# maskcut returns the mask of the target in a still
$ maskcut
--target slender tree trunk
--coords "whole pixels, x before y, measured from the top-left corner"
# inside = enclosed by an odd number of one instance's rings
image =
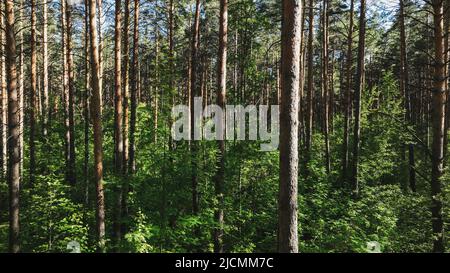
[[[207,101],[207,99],[205,95],[205,88],[207,81],[205,74],[207,64],[207,60],[206,56],[201,56],[200,60],[199,69],[199,73],[198,71],[199,77],[199,82],[200,96],[198,96],[202,98],[202,105],[203,109],[206,105]],[[205,100],[206,98],[206,102]]]
[[[123,48],[123,161],[122,163],[124,167],[123,170],[126,175],[128,169],[124,166],[128,166],[129,154],[129,139],[128,135],[129,131],[129,42],[129,32],[130,0],[125,0],[124,23]]]
[[[98,247],[100,252],[105,252],[105,209],[103,183],[103,160],[102,137],[102,117],[100,109],[101,109],[100,83],[100,72],[99,55],[96,18],[96,9],[95,0],[89,0],[89,18],[90,40],[92,79],[92,90],[93,92],[91,108],[91,116],[93,121],[94,133],[94,157],[95,163],[94,170],[96,186],[96,211],[97,225]]]
[[[65,10],[67,15],[65,16],[66,22],[66,53],[67,69],[68,85],[66,102],[68,103],[67,107],[68,113],[68,119],[69,153],[69,157],[67,173],[68,177],[68,182],[72,185],[76,184],[75,165],[76,156],[75,151],[75,135],[74,112],[74,89],[75,85],[74,78],[74,66],[72,50],[72,7],[67,1]]]
[[[329,130],[329,134],[333,134],[334,132],[334,122],[335,100],[335,65],[336,61],[335,50],[334,45],[331,50],[331,54],[329,58],[330,60],[329,77],[329,111],[328,116]],[[330,37],[327,42],[330,43]],[[333,11],[329,9],[329,13]],[[329,20],[329,15],[327,16],[328,20]],[[328,21],[328,25],[329,27],[329,23]]]
[[[432,2],[434,21],[434,48],[435,54],[434,59],[435,63],[432,102],[433,112],[432,110],[433,132],[432,157],[432,175],[431,184],[432,202],[431,209],[432,215],[433,241],[433,252],[444,252],[444,241],[443,243],[444,232],[442,212],[442,182],[441,180],[443,175],[444,143],[445,117],[445,106],[446,94],[445,85],[446,77],[445,73],[444,42],[443,6],[443,0],[433,0]]]
[[[129,120],[129,67],[130,63],[129,52],[129,47],[128,43],[129,39],[129,27],[130,5],[129,0],[125,0],[124,33],[125,44],[124,45],[124,92],[123,96],[124,102],[123,129],[124,135],[123,140],[124,148],[123,152],[124,156],[122,161],[124,174],[133,174],[135,170],[134,153],[135,149],[134,145],[135,139],[134,139],[136,116],[136,109],[137,105],[136,101],[137,87],[138,89],[137,71],[139,64],[135,58],[138,54],[134,51],[139,49],[137,31],[139,16],[139,2],[134,1],[135,13],[135,20],[134,22],[135,26],[133,40],[133,57],[131,67],[132,71],[131,80],[131,116]],[[128,216],[128,208],[127,199],[129,192],[129,184],[127,180],[125,180],[122,190],[122,201],[121,199],[122,207],[121,217],[125,220]],[[122,235],[126,233],[127,229],[126,223],[122,223],[121,230]]]
[[[328,0],[323,0],[322,15],[322,24],[323,28],[322,47],[322,86],[324,110],[324,118],[323,120],[324,124],[325,144],[325,148],[326,170],[328,175],[330,174],[331,170],[330,147],[329,132],[329,118],[330,110],[329,87],[328,68],[329,64],[328,45],[329,40],[328,31]]]
[[[159,26],[155,24],[155,76],[154,97],[153,101],[154,105],[154,142],[157,143],[158,137],[158,124],[159,110],[160,112],[159,105],[159,97],[160,93],[159,90],[160,79],[159,74],[160,52],[160,46],[159,41],[160,43]]]
[[[282,60],[281,98],[280,133],[280,180],[278,208],[279,219],[278,250],[283,253],[294,253],[298,252],[297,202],[298,164],[298,108],[300,72],[300,61],[302,2],[301,0],[283,0],[282,7],[283,12],[282,29]]]
[[[238,87],[238,62],[239,42],[239,34],[238,29],[235,30],[234,39],[234,54],[233,52],[234,57],[233,76],[233,88],[234,96],[237,97],[238,97],[239,92]]]
[[[313,46],[314,38],[314,0],[309,0],[309,16],[308,53],[308,86],[307,101],[306,134],[306,144],[305,142],[306,150],[306,161],[309,162],[310,158],[311,148],[312,144],[313,122],[313,108],[314,86],[314,69],[313,60],[314,50]]]
[[[1,54],[0,59],[1,63],[0,72],[1,98],[1,125],[0,123],[1,132],[1,177],[6,179],[7,169],[7,142],[8,126],[7,128],[8,106],[7,104],[8,100],[8,96],[6,82],[6,72],[5,53],[6,49],[4,39],[5,36],[3,31],[4,27],[4,16],[0,16],[0,50]],[[0,5],[0,13],[2,13],[4,9],[4,5]]]
[[[89,68],[90,66],[89,35],[89,5],[88,0],[84,0],[85,2],[85,22],[85,38],[85,68],[85,91],[83,99],[83,103],[84,127],[84,160],[83,173],[85,181],[85,205],[88,206],[89,204],[89,153],[90,155],[89,142],[90,113],[89,109],[90,105],[89,103],[90,91],[90,72]]]
[[[65,158],[65,172],[66,180],[70,182],[70,164],[71,160],[70,151],[70,132],[69,109],[69,94],[68,96],[69,82],[67,52],[67,31],[66,22],[67,24],[66,15],[66,0],[61,0],[61,19],[62,55],[62,63],[63,61],[62,70],[62,87],[63,91],[62,94],[64,109],[64,120],[65,132],[64,137],[65,143],[65,152],[64,150]]]
[[[5,0],[5,13],[6,23],[5,27],[6,39],[6,73],[7,81],[8,103],[8,174],[9,196],[9,252],[16,253],[20,251],[19,232],[19,199],[20,177],[20,166],[19,119],[19,102],[17,86],[16,55],[16,40],[14,27],[15,23],[14,8],[14,0]]]
[[[24,60],[24,32],[23,27],[24,9],[23,0],[21,0],[19,6],[19,12],[20,20],[18,21],[19,25],[19,37],[20,41],[19,48],[19,76],[18,74],[19,81],[18,85],[19,109],[19,134],[20,156],[21,160],[20,165],[20,170],[21,182],[22,180],[23,171],[24,155],[24,125],[25,121],[24,106],[25,86],[24,81],[24,67],[25,69]],[[30,157],[30,169],[35,166],[31,166],[32,161]],[[30,176],[30,182],[32,179]]]
[[[136,170],[135,153],[135,136],[136,126],[137,102],[138,82],[139,58],[139,0],[134,0],[134,7],[135,11],[134,18],[133,44],[133,60],[131,80],[132,84],[131,95],[131,104],[130,127],[129,163],[129,173],[134,174]]]
[[[352,102],[351,98],[352,82],[352,75],[353,53],[352,55],[353,47],[353,40],[354,18],[353,20],[354,12],[354,0],[351,0],[350,6],[349,17],[349,25],[347,41],[346,80],[345,102],[344,105],[345,116],[344,127],[343,152],[342,167],[343,165],[342,174],[342,184],[346,181],[348,177],[349,159],[349,133],[351,114],[351,106]]]
[[[406,40],[405,21],[404,0],[400,0],[400,60],[400,84],[401,94],[405,97],[406,120],[409,125],[413,125],[413,120],[411,108],[411,95],[409,89],[409,78],[407,56]],[[415,167],[414,144],[408,144],[409,164],[409,186],[412,192],[416,192],[416,180]]]
[[[168,51],[169,58],[168,63],[169,61],[169,98],[173,107],[175,104],[175,79],[174,50],[174,0],[169,0],[167,4],[168,16],[169,17],[168,24],[168,35],[169,53]],[[166,180],[162,178],[161,189],[161,205],[160,209],[161,217],[161,236],[164,237],[166,233],[167,221],[167,191]],[[174,151],[174,143],[171,135],[169,132],[168,141],[169,152]],[[169,128],[172,128],[173,120],[170,114],[168,118],[169,122]],[[162,172],[165,179],[165,172],[166,166],[164,165]],[[172,158],[170,158],[170,164],[174,164]],[[163,241],[161,244],[161,249],[163,246]]]
[[[98,11],[98,18],[97,16],[98,24],[98,31],[99,61],[99,69],[100,67],[99,74],[100,76],[99,81],[100,91],[101,107],[101,111],[103,111],[104,96],[103,91],[104,91],[103,86],[103,73],[104,69],[103,50],[104,52],[103,37],[102,29],[103,21],[103,9],[102,0],[95,0],[97,1]]]
[[[49,102],[49,85],[48,62],[48,9],[47,0],[42,0],[43,16],[43,29],[42,33],[43,53],[43,94],[42,92],[43,100],[43,134],[45,138],[48,133],[48,124]]]
[[[305,143],[305,110],[304,103],[305,99],[304,92],[305,87],[306,57],[307,50],[306,49],[305,27],[306,19],[306,8],[303,8],[302,15],[302,21],[301,25],[302,33],[301,40],[302,38],[301,51],[301,57],[300,61],[301,65],[300,70],[299,95],[299,143]],[[270,92],[268,92],[267,105],[270,105]],[[307,0],[302,0],[304,6]]]
[[[114,60],[115,58],[115,118],[114,116],[115,124],[114,128],[115,144],[115,158],[114,156],[116,172],[122,173],[123,163],[122,164],[123,156],[123,130],[122,125],[123,121],[122,112],[122,105],[123,101],[122,96],[122,61],[121,48],[122,38],[121,31],[122,33],[121,25],[122,17],[121,4],[121,0],[115,0],[115,43]]]
[[[30,176],[30,184],[33,185],[35,181],[35,169],[36,165],[35,152],[35,144],[36,106],[36,102],[35,95],[36,97],[37,74],[37,61],[36,38],[36,5],[35,0],[31,0],[31,39],[30,43],[31,49],[31,79],[30,102],[31,106],[29,111],[30,125],[30,140],[29,138],[30,160],[29,174]]]
[[[173,0],[169,0],[169,27],[168,25],[169,33],[168,39],[169,47],[169,67],[170,71],[169,78],[169,82],[170,98],[172,106],[176,105],[175,104],[175,84],[174,79],[175,81],[174,74],[175,67],[174,60],[174,4]],[[169,149],[172,150],[174,145],[173,142],[172,136],[173,135],[169,134]],[[173,121],[170,115],[169,116],[169,128],[173,127],[172,126]]]
[[[361,0],[359,28],[358,60],[357,71],[356,83],[355,102],[355,117],[353,157],[353,175],[352,179],[353,189],[353,193],[355,197],[359,197],[359,181],[358,177],[359,173],[359,157],[360,143],[361,127],[360,129],[361,121],[361,99],[362,93],[365,87],[365,29],[366,23],[365,19],[366,11],[366,0]]]
[[[223,109],[225,109],[226,103],[227,58],[228,32],[228,0],[220,0],[219,41],[218,64],[218,82],[217,105]],[[221,139],[217,142],[219,150],[217,166],[217,171],[215,175],[215,191],[218,202],[218,207],[215,212],[215,217],[218,227],[214,232],[214,253],[223,253],[223,237],[224,213],[223,209],[224,203],[224,195],[225,165],[225,147],[224,134]],[[217,124],[219,132],[225,132],[225,115],[220,120],[220,124]]]
[[[174,76],[173,69],[175,68],[174,61],[174,0],[169,0],[169,66],[171,70],[170,77],[170,88],[173,96],[174,82]]]
[[[190,109],[190,98],[192,90],[191,86],[191,82],[190,82],[192,70],[191,67],[191,58],[189,55],[188,59],[187,76],[187,81],[186,85],[187,85],[186,89],[186,93],[184,97],[185,100],[189,106]],[[190,120],[190,115],[189,117],[189,122]],[[190,122],[189,123],[190,125]]]
[[[427,62],[425,76],[425,104],[424,115],[426,126],[425,132],[426,136],[426,144],[428,148],[431,148],[430,128],[431,120],[431,115],[432,117],[430,106],[431,108],[431,96],[432,92],[430,91],[432,87],[432,76],[433,78],[432,69],[432,57],[431,59],[432,50],[431,50],[433,42],[431,33],[429,30],[427,33],[427,46],[426,51],[427,59],[426,57]],[[427,14],[427,25],[432,25],[432,14]]]
[[[121,7],[121,0],[115,0],[115,48],[114,52],[115,66],[114,70],[115,70],[115,112],[114,119],[115,123],[114,130],[115,155],[114,157],[116,174],[123,174],[123,165],[122,161],[123,159],[123,131],[122,124],[123,120],[122,111],[122,77],[121,65],[122,67],[121,58],[121,42],[122,44],[121,35],[122,30],[121,27],[122,14]],[[122,186],[118,187],[116,192],[117,198],[117,202],[115,205],[114,228],[114,232],[113,236],[117,250],[120,243],[121,235],[121,222],[122,196]]]
[[[449,45],[450,33],[450,1],[444,1],[444,33],[447,33],[444,38],[444,47],[445,49],[444,54],[445,64],[446,62],[445,69],[445,75],[449,76],[450,67],[450,53],[449,55],[450,49]],[[447,165],[448,159],[447,155],[448,151],[448,137],[450,126],[450,119],[446,117],[450,117],[450,100],[447,98],[445,105],[445,114],[446,118],[445,123],[444,148],[444,169]],[[447,90],[447,96],[449,96],[449,86],[450,76],[445,82],[445,90]]]
[[[197,157],[197,146],[195,142],[195,133],[194,127],[196,126],[194,116],[194,98],[198,95],[197,80],[197,55],[199,44],[200,11],[200,0],[196,0],[195,16],[194,21],[192,37],[191,54],[191,74],[190,80],[191,84],[190,105],[190,122],[191,144],[190,142],[191,150],[191,164],[192,172],[191,176],[192,188],[192,211],[194,215],[198,214],[199,208],[198,185],[196,155]]]
[[[41,92],[42,94],[41,87],[42,83],[41,82],[41,77],[40,68],[41,67],[37,66],[36,71],[37,78],[36,97],[36,103],[37,107],[36,110],[37,110],[36,114],[37,120],[41,115],[42,117],[42,99]]]

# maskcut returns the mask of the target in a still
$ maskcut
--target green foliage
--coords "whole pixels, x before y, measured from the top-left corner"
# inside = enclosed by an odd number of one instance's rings
[[[302,182],[306,187],[300,195],[299,217],[301,225],[301,252],[367,252],[367,243],[373,241],[380,243],[383,252],[425,252],[430,250],[431,227],[429,221],[428,201],[426,197],[415,195],[405,195],[401,190],[400,185],[376,185],[364,187],[358,200],[354,200],[348,191],[337,189],[328,182],[324,173],[323,167],[318,167],[319,162],[312,163],[310,177]]]
[[[309,176],[303,176],[305,165],[300,170],[299,193],[300,251],[305,252],[367,252],[367,242],[379,241],[383,252],[427,252],[431,247],[431,231],[428,193],[414,194],[402,192],[402,184],[407,177],[402,174],[405,167],[402,157],[403,144],[413,142],[401,121],[404,113],[396,93],[397,85],[391,73],[386,73],[382,81],[363,96],[361,173],[362,189],[360,199],[354,200],[347,190],[348,182],[343,181],[343,187],[339,187],[340,172],[338,160],[333,160],[333,172],[328,176],[324,167],[324,136],[319,133],[314,134],[311,160],[308,164]],[[209,252],[213,251],[212,230],[218,226],[214,220],[214,213],[218,205],[214,192],[214,177],[217,147],[215,142],[198,142],[195,157],[200,199],[200,213],[194,216],[191,211],[191,154],[187,142],[178,142],[170,149],[167,112],[161,113],[156,131],[153,122],[154,110],[143,104],[138,107],[136,141],[137,172],[132,176],[123,177],[112,172],[113,164],[113,127],[111,109],[105,108],[104,140],[105,164],[105,193],[106,197],[108,245],[112,251],[112,231],[117,192],[126,181],[131,190],[127,195],[128,215],[121,220],[127,228],[119,248],[120,252]],[[78,241],[83,252],[95,251],[94,185],[91,177],[83,177],[81,169],[83,148],[81,136],[77,141],[77,184],[74,188],[65,182],[61,135],[65,129],[56,125],[48,139],[38,145],[38,174],[35,185],[29,185],[25,175],[22,202],[22,239],[24,252],[67,252],[67,242]],[[230,141],[226,143],[225,218],[225,249],[229,252],[276,252],[279,157],[278,152],[260,152],[258,142]],[[340,159],[342,151],[342,117],[338,116],[334,121],[332,158]],[[7,238],[7,225],[1,224],[0,236]],[[89,194],[85,197],[87,179]],[[1,250],[6,252],[6,245],[1,245]],[[25,167],[29,163],[26,156]]]
[[[25,252],[31,251],[36,252],[68,252],[67,245],[70,241],[75,241],[79,243],[83,252],[88,252],[92,250],[88,240],[88,234],[89,228],[86,224],[86,220],[93,220],[91,212],[86,211],[82,205],[72,201],[70,197],[71,190],[64,180],[53,175],[46,175],[44,176],[37,176],[36,183],[32,188],[25,190],[24,197],[26,203],[22,212],[22,236],[23,248]]]
[[[391,72],[386,72],[381,80],[380,84],[364,92],[361,123],[361,150],[360,175],[361,181],[370,184],[380,184],[393,183],[398,185],[401,181],[397,180],[404,146],[411,138],[406,131],[407,126],[403,120],[405,115],[402,104],[402,99],[399,98],[398,91],[399,89],[396,80]]]

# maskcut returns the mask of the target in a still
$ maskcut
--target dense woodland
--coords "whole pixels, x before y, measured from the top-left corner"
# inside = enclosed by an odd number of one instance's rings
[[[450,174],[447,170],[450,131],[449,60],[450,1],[442,0],[103,0],[3,0],[1,4],[0,37],[1,144],[0,149],[0,252],[68,252],[68,242],[79,242],[82,252],[367,252],[367,242],[379,242],[382,252],[444,252],[449,250],[446,227],[450,222]],[[260,151],[260,141],[176,141],[172,137],[173,105],[188,105],[192,116],[195,97],[202,97],[204,105],[280,105],[280,149],[267,152]]]

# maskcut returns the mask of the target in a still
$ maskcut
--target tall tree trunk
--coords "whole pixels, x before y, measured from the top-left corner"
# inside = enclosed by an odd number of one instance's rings
[[[129,38],[129,34],[130,0],[125,0],[124,21],[123,49],[123,161],[122,163],[124,167],[123,170],[125,175],[128,171],[128,168],[125,167],[128,166],[129,154],[129,99]]]
[[[31,79],[30,102],[31,106],[29,111],[30,125],[30,137],[29,141],[30,157],[30,161],[29,174],[30,184],[33,185],[35,181],[35,167],[36,163],[35,156],[35,142],[36,108],[36,102],[35,95],[36,97],[37,75],[37,61],[36,38],[36,5],[35,0],[31,0],[31,39],[30,43],[31,49]]]
[[[282,7],[283,12],[282,31],[282,56],[281,60],[282,64],[281,95],[280,132],[280,178],[278,208],[279,219],[278,250],[283,253],[298,253],[297,201],[298,165],[298,108],[300,72],[300,61],[302,2],[301,0],[283,0]]]
[[[305,37],[306,35],[305,27],[306,21],[306,8],[303,8],[302,13],[302,22],[301,24],[302,34],[301,38],[302,40],[300,56],[301,57],[300,61],[301,65],[300,70],[299,95],[299,143],[305,143],[305,109],[304,104],[305,98],[304,94],[305,86],[306,56],[307,50],[306,51],[307,44],[305,43],[306,39]],[[269,100],[270,95],[268,93],[267,105],[270,105],[270,98]],[[303,6],[307,1],[303,0]]]
[[[100,76],[99,80],[100,92],[101,106],[101,111],[103,111],[103,103],[104,99],[103,88],[103,70],[104,65],[103,54],[104,49],[103,40],[102,26],[103,24],[103,9],[102,0],[95,0],[97,1],[98,11],[98,18],[97,16],[98,24],[98,43],[99,49],[99,76]]]
[[[239,93],[238,86],[238,62],[239,42],[239,32],[237,28],[236,28],[234,36],[234,53],[233,51],[234,58],[233,63],[234,61],[233,70],[233,89],[234,95],[237,99]]]
[[[88,206],[89,204],[89,153],[90,155],[89,142],[90,113],[89,109],[90,105],[89,103],[90,91],[90,69],[89,71],[90,64],[89,35],[89,5],[88,0],[84,0],[85,8],[86,13],[84,22],[85,26],[84,40],[85,38],[85,51],[84,49],[85,57],[84,69],[85,71],[85,91],[83,99],[84,130],[84,159],[83,174],[85,181],[85,205]]]
[[[171,93],[172,101],[172,103],[174,103],[173,99],[174,93],[174,84],[175,86],[174,77],[174,71],[175,67],[174,62],[174,2],[173,0],[169,0],[169,52],[169,67],[171,72],[170,75],[170,81],[169,81]]]
[[[311,155],[312,138],[313,128],[313,108],[314,86],[314,65],[313,60],[314,50],[313,46],[314,38],[314,0],[309,0],[309,16],[308,53],[308,85],[307,102],[306,132],[306,144],[305,142],[306,150],[306,162],[309,162]],[[305,167],[305,172],[307,169]]]
[[[173,108],[175,104],[175,75],[174,52],[174,0],[168,0],[167,6],[168,18],[168,41],[169,49],[168,53],[169,61],[169,98]],[[161,220],[161,236],[164,237],[166,233],[167,223],[167,191],[166,180],[162,179],[161,186],[161,204],[160,208]],[[168,142],[169,152],[173,151],[175,146],[172,138],[172,134],[168,133]],[[173,122],[171,115],[170,114],[168,118],[169,124],[169,128],[172,128]],[[166,166],[164,165],[162,171],[165,179],[165,174]],[[173,164],[173,159],[169,158],[170,164]],[[164,246],[162,241],[161,248]]]
[[[135,137],[136,125],[137,103],[138,81],[139,59],[139,0],[134,0],[134,19],[133,42],[133,60],[131,79],[132,84],[131,95],[131,105],[130,128],[129,163],[128,167],[129,169],[129,173],[134,174],[136,170],[135,153]]]
[[[225,109],[226,103],[226,91],[227,69],[227,56],[228,34],[228,0],[220,0],[219,41],[218,64],[218,79],[217,105],[223,109]],[[218,227],[214,232],[214,252],[219,253],[223,253],[223,235],[224,213],[223,209],[224,203],[224,195],[225,165],[225,147],[224,134],[221,139],[217,142],[219,150],[217,166],[217,171],[215,175],[215,191],[218,202],[218,207],[215,212],[215,217]],[[225,132],[225,116],[223,116],[217,125],[219,132]]]
[[[328,0],[323,0],[322,13],[322,31],[323,33],[322,42],[322,89],[323,95],[324,115],[323,120],[324,124],[325,144],[325,150],[326,170],[328,175],[330,174],[331,170],[330,147],[329,132],[329,123],[330,105],[328,69],[329,64],[328,45],[329,40],[328,31]]]
[[[160,50],[160,46],[159,42],[160,38],[159,31],[159,27],[156,23],[155,28],[155,63],[154,61],[155,69],[155,82],[153,99],[154,107],[154,142],[157,143],[158,137],[158,128],[159,106],[159,93],[160,95],[159,88],[160,81],[159,72],[159,68]]]
[[[94,159],[95,163],[94,170],[96,186],[96,211],[97,225],[98,247],[100,252],[105,252],[105,209],[103,183],[103,160],[102,137],[102,121],[101,108],[100,83],[99,85],[100,77],[100,72],[99,55],[96,18],[96,9],[95,0],[89,0],[89,19],[90,41],[92,80],[92,90],[93,92],[91,108],[91,114],[94,130]]]
[[[114,116],[115,124],[114,129],[115,151],[115,155],[114,159],[116,172],[122,173],[123,163],[122,164],[123,156],[123,131],[122,125],[123,121],[122,112],[122,105],[123,101],[122,96],[122,61],[121,63],[122,57],[121,52],[122,34],[121,23],[122,19],[121,0],[115,0],[115,43],[114,57],[115,61],[115,68],[114,66],[115,74],[115,118]]]
[[[426,64],[425,81],[425,99],[426,99],[424,107],[424,112],[423,110],[426,126],[425,132],[426,134],[426,144],[429,149],[431,146],[431,139],[430,135],[431,131],[430,129],[432,113],[431,112],[431,96],[432,92],[430,91],[432,87],[433,82],[432,81],[433,74],[432,67],[432,49],[431,51],[432,46],[427,46],[426,51],[427,55],[426,59],[427,66]],[[427,45],[433,45],[433,38],[430,32],[426,32],[430,35],[427,35]],[[431,14],[427,14],[427,25],[431,25],[433,23],[432,20],[433,19]]]
[[[197,146],[195,142],[195,131],[194,127],[196,126],[195,122],[194,113],[194,98],[198,95],[197,80],[197,55],[199,44],[200,11],[200,0],[196,0],[195,14],[192,37],[191,54],[191,64],[190,83],[191,87],[190,102],[190,127],[191,139],[190,143],[191,153],[191,168],[192,199],[192,211],[194,215],[198,214],[199,208],[198,185],[196,155],[197,157]]]
[[[447,33],[444,38],[444,46],[445,50],[444,53],[445,63],[446,61],[445,69],[445,73],[449,77],[450,66],[450,53],[449,55],[450,48],[449,43],[450,37],[450,1],[444,1],[444,33]],[[447,98],[445,106],[445,114],[446,118],[445,122],[444,147],[444,169],[447,165],[448,159],[447,155],[448,151],[448,137],[450,126],[450,119],[446,117],[450,117],[450,100]],[[450,76],[445,82],[445,90],[447,90],[447,97],[449,94],[449,86]],[[411,115],[415,115],[412,112]]]
[[[435,55],[434,57],[435,63],[432,102],[433,139],[432,150],[432,175],[431,184],[432,202],[431,209],[432,215],[433,241],[433,252],[444,252],[444,244],[443,239],[444,233],[442,213],[442,183],[444,151],[443,149],[444,145],[445,113],[445,104],[446,96],[445,83],[446,79],[445,68],[446,63],[444,56],[444,37],[443,12],[443,0],[433,0],[432,2],[434,21],[434,47]]]
[[[123,125],[123,142],[124,146],[123,151],[124,156],[122,161],[124,174],[132,174],[134,171],[134,145],[134,137],[136,114],[136,95],[138,83],[136,77],[137,77],[137,73],[134,67],[135,63],[134,57],[135,57],[134,47],[133,50],[133,57],[131,67],[132,71],[131,80],[131,116],[129,120],[129,68],[130,63],[129,52],[129,44],[128,46],[129,37],[130,5],[129,0],[125,0],[124,33],[124,72],[124,92],[123,97],[124,101],[123,108],[124,113],[123,116],[124,120]],[[126,179],[122,188],[122,201],[121,199],[122,208],[121,217],[125,219],[128,217],[128,210],[127,197],[129,193],[129,184]],[[127,230],[127,225],[122,220],[121,229],[121,235],[125,234]],[[136,8],[137,6],[137,18],[135,18],[135,25],[138,21],[139,15],[139,3],[134,2]],[[139,39],[136,33],[133,37],[133,45],[136,46],[138,51],[138,44],[135,39]],[[138,61],[135,66],[138,67]],[[138,32],[138,29],[133,30]]]
[[[20,177],[20,163],[19,122],[19,102],[17,86],[16,55],[16,40],[14,27],[15,23],[14,8],[14,0],[5,0],[5,13],[6,23],[5,27],[6,39],[6,73],[7,81],[8,103],[8,174],[9,196],[9,252],[16,253],[20,251],[19,232],[19,199]]]
[[[67,131],[68,137],[69,152],[67,170],[67,181],[72,185],[76,184],[75,165],[76,156],[75,151],[75,135],[74,112],[74,89],[75,85],[74,78],[74,66],[72,50],[72,7],[67,1],[65,10],[66,14],[65,18],[66,20],[66,40],[65,44],[66,48],[67,74],[68,80],[67,84],[68,84],[66,93],[67,97],[66,96],[68,125]],[[61,0],[66,1],[68,0]]]
[[[19,81],[18,85],[19,109],[19,134],[20,156],[21,160],[20,165],[20,171],[21,181],[22,181],[24,157],[24,125],[25,121],[24,104],[25,89],[24,78],[24,67],[25,69],[24,60],[24,32],[23,27],[24,9],[23,0],[21,0],[19,4],[19,12],[20,20],[18,21],[19,25],[19,37],[20,41],[19,48],[19,73],[18,77]],[[31,164],[31,157],[30,160],[30,168],[32,167]]]
[[[42,94],[43,98],[43,120],[42,118],[43,124],[43,134],[45,138],[48,133],[48,126],[49,104],[49,85],[48,62],[48,9],[47,0],[42,0],[43,16],[43,29],[42,33],[43,53],[43,90]]]
[[[355,117],[353,157],[353,170],[352,183],[353,193],[355,197],[359,197],[359,159],[360,141],[361,127],[360,129],[361,121],[361,99],[362,93],[365,87],[365,29],[366,23],[365,19],[366,11],[366,0],[361,0],[359,26],[358,60],[356,81],[355,104]]]
[[[62,94],[64,109],[64,122],[65,130],[64,139],[65,149],[64,153],[65,155],[65,176],[67,181],[70,181],[70,176],[69,171],[71,159],[70,152],[70,133],[69,129],[70,125],[69,116],[69,94],[68,96],[69,82],[67,52],[67,31],[66,22],[67,24],[66,15],[66,0],[61,0],[61,18],[62,56],[62,63],[63,61],[62,70],[62,87],[63,91]]]
[[[122,41],[121,32],[122,32],[121,25],[122,16],[121,7],[121,0],[115,0],[115,48],[114,52],[115,66],[114,68],[115,72],[115,112],[114,119],[115,123],[114,130],[114,145],[115,143],[114,154],[115,170],[117,174],[123,174],[123,165],[122,161],[123,159],[123,131],[122,124],[123,120],[122,111],[122,77],[121,65],[122,67],[121,58],[121,45]],[[122,196],[122,187],[118,185],[116,192],[117,203],[115,205],[114,228],[114,232],[113,236],[115,241],[115,247],[118,248],[121,237],[121,222]]]
[[[39,119],[39,116],[42,116],[42,102],[41,97],[42,99],[41,92],[41,75],[39,66],[37,66],[36,71],[37,78],[36,95],[36,104],[37,106],[36,111],[36,115]]]
[[[335,100],[335,68],[336,60],[335,49],[332,45],[331,54],[329,58],[330,59],[329,78],[329,96],[328,94],[329,100],[329,111],[328,115],[329,133],[332,134],[334,133],[334,122]],[[329,39],[328,44],[330,41],[330,37],[329,35]],[[329,15],[327,16],[328,20],[329,20]],[[329,10],[329,13],[333,11]],[[329,27],[329,23],[328,21],[328,25]],[[331,162],[331,158],[330,156],[330,160]]]
[[[7,171],[7,139],[8,129],[7,125],[8,111],[8,106],[7,104],[8,100],[8,96],[6,82],[6,70],[5,53],[6,49],[4,39],[5,35],[4,28],[5,19],[4,16],[0,16],[0,49],[1,54],[0,58],[1,62],[0,73],[1,97],[1,122],[0,126],[1,130],[1,177],[6,179]],[[0,5],[0,14],[3,10],[4,5]]]
[[[350,6],[349,17],[349,22],[347,42],[346,79],[346,84],[344,109],[345,113],[344,130],[343,146],[342,173],[342,184],[346,181],[348,177],[349,159],[349,133],[351,114],[351,108],[352,102],[351,98],[352,82],[352,75],[353,53],[352,55],[353,47],[353,40],[354,18],[353,20],[354,12],[354,0],[351,0]]]
[[[409,78],[407,56],[406,38],[405,23],[405,19],[404,0],[400,0],[400,60],[400,93],[405,97],[406,120],[409,125],[413,125],[413,119],[411,107],[411,95],[409,89]],[[408,144],[409,164],[409,186],[412,192],[416,192],[416,180],[415,167],[414,144]]]
[[[174,73],[175,68],[174,59],[174,4],[173,0],[169,0],[169,5],[168,9],[169,15],[169,27],[168,25],[169,33],[168,39],[169,47],[169,70],[170,68],[169,80],[170,100],[173,107],[175,104],[175,84],[174,79],[175,81]],[[169,134],[169,149],[172,150],[174,145],[173,142],[172,136],[173,135]],[[173,121],[171,116],[169,114],[169,128],[173,127],[172,126]]]

